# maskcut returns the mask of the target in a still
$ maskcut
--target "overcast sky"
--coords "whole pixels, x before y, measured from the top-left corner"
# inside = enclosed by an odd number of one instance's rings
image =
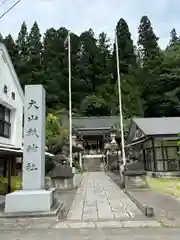
[[[168,42],[170,30],[174,27],[180,35],[180,0],[100,0],[22,0],[16,7],[0,20],[0,31],[4,36],[10,33],[16,38],[23,21],[26,21],[29,29],[35,20],[38,22],[42,34],[47,28],[53,27],[58,28],[63,26],[78,34],[92,27],[96,35],[103,31],[107,33],[110,39],[112,39],[114,35],[114,30],[117,22],[122,16],[128,23],[135,44],[137,40],[137,30],[141,16],[146,15],[150,18],[153,27],[158,37],[160,37],[159,43],[161,47],[164,47]],[[0,14],[4,13],[16,0],[8,0],[7,3],[0,7]],[[1,3],[5,0],[0,0]]]

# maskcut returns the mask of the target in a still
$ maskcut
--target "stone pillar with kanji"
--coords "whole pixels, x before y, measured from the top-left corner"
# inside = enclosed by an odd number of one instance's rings
[[[25,96],[24,119],[24,139],[23,162],[23,181],[22,185],[24,190],[39,189],[43,189],[45,184],[45,104],[46,106],[45,99],[45,92],[44,88],[40,85],[27,85],[25,89]]]
[[[23,179],[22,185],[23,189],[6,195],[5,208],[5,213],[34,212],[50,212],[54,201],[54,189],[45,189],[45,108],[46,104],[45,99],[45,91],[42,85],[26,85],[25,88],[24,115],[24,126],[23,159],[23,167],[22,171]]]

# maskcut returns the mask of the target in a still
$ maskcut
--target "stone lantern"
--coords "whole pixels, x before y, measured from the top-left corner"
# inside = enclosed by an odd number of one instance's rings
[[[110,134],[111,140],[110,145],[110,149],[113,151],[118,149],[118,145],[115,138],[116,138],[116,134],[117,133],[113,132]]]
[[[82,170],[83,165],[82,167],[82,152],[83,148],[81,143],[79,142],[78,142],[75,132],[73,132],[72,139],[72,147],[76,148],[77,149],[76,156],[78,156],[79,160],[79,165]]]
[[[76,135],[72,135],[72,145],[75,146],[76,146]]]

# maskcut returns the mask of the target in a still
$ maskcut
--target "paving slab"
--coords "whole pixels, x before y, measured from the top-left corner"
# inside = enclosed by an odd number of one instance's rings
[[[61,231],[74,229],[74,231],[77,229],[81,230],[96,229],[126,228],[151,227],[161,226],[156,221],[147,223],[147,219],[137,207],[115,183],[103,172],[89,173],[85,174],[84,179],[80,187],[77,191],[75,198],[73,199],[74,193],[65,193],[59,192],[59,200],[64,196],[63,202],[65,203],[68,210],[71,203],[70,210],[66,219],[61,219],[53,217],[41,218],[21,218],[7,219],[9,218],[0,219],[0,232],[5,230],[18,231],[38,231],[41,229],[45,231],[49,229],[59,229]]]
[[[153,190],[131,190],[131,194],[140,202],[151,206],[154,208],[156,219],[163,223],[162,224],[166,225],[170,227],[180,227],[180,199],[177,199],[169,195],[152,191]]]
[[[99,220],[97,221],[76,221],[78,222],[70,221],[60,222],[50,227],[53,229],[58,229],[74,228],[72,229],[80,228],[78,229],[85,228],[145,228],[150,227],[152,228],[161,227],[161,224],[155,220],[145,221],[125,221],[115,220],[107,221],[109,220],[103,221]]]
[[[78,190],[77,191],[76,196],[73,202],[69,212],[67,216],[67,220],[84,220],[91,219],[95,220],[100,219],[109,219],[113,220],[120,219],[124,220],[125,219],[130,220],[137,217],[144,217],[143,213],[140,210],[129,198],[112,180],[106,173],[102,172],[90,172],[84,174],[84,177]]]
[[[20,229],[18,230],[27,229],[25,230],[32,229],[47,229],[51,227],[51,226],[56,224],[57,220],[57,219],[53,217],[54,218],[20,218],[14,219],[16,218],[11,219],[7,218],[8,219],[0,219],[0,231],[3,230],[7,230]]]
[[[27,230],[19,231],[20,230],[14,231],[0,231],[0,239],[11,240],[38,240],[40,239],[47,240],[51,239],[56,240],[96,240],[94,239],[103,240],[121,240],[119,239],[128,240],[170,240],[168,239],[175,240],[179,240],[180,233],[180,229],[176,229],[166,228],[167,229],[159,228],[154,228],[152,231],[152,228],[132,228],[130,231],[129,228],[93,228],[85,229],[87,228],[78,229],[73,229],[67,228],[69,229],[57,229],[37,230],[33,230],[25,231]]]

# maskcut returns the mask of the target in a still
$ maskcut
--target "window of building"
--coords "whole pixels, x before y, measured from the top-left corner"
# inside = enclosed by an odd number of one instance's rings
[[[144,150],[145,164],[145,170],[150,171],[154,170],[153,155],[153,149],[151,148],[147,149]]]
[[[0,178],[6,177],[7,175],[7,163],[6,159],[5,159],[2,157],[0,157]]]
[[[167,159],[177,160],[179,158],[178,153],[178,148],[176,147],[168,147],[167,150]]]
[[[156,152],[156,159],[158,160],[162,160],[163,159],[162,152],[162,148],[158,147],[155,148]]]
[[[178,148],[176,147],[168,147],[166,150],[167,160],[167,164],[169,172],[170,171],[176,171],[180,169],[180,165],[178,152]]]
[[[10,122],[10,113],[11,113],[10,109],[7,108],[2,105],[0,105],[0,136],[3,137],[10,138],[11,123]]]
[[[178,147],[176,146],[168,146],[160,148],[156,148],[156,159],[157,171],[179,171],[180,167],[180,165],[178,153]]]

